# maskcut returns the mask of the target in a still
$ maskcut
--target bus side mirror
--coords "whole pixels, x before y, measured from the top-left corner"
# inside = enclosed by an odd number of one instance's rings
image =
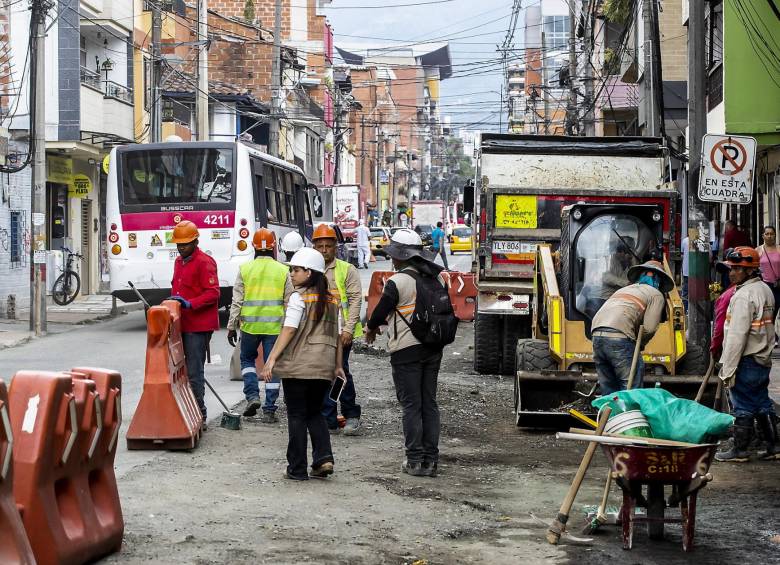
[[[473,181],[469,181],[464,187],[463,192],[463,204],[464,212],[473,213],[474,211],[474,185]]]

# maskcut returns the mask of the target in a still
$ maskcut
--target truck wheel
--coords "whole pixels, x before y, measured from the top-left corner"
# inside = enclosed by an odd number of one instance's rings
[[[704,375],[709,365],[709,352],[698,344],[688,342],[685,356],[678,362],[677,366],[676,373],[680,375]]]
[[[531,336],[530,317],[526,316],[504,316],[502,343],[502,366],[501,373],[505,375],[514,375],[517,370],[517,346],[519,338],[527,338]]]
[[[517,370],[530,371],[536,372],[546,370],[554,370],[558,368],[557,362],[551,357],[548,342],[543,340],[529,339],[518,339],[516,348]]]
[[[501,353],[501,317],[496,315],[489,315],[477,313],[474,326],[474,367],[477,372],[481,374],[498,374],[500,369]]]

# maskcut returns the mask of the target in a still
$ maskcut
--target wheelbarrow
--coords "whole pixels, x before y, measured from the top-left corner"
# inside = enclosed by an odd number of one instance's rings
[[[649,539],[663,539],[665,523],[681,523],[683,532],[682,549],[687,552],[693,549],[695,526],[697,494],[713,477],[708,471],[717,448],[717,444],[703,444],[685,447],[625,445],[601,445],[610,462],[613,477],[623,492],[623,501],[620,513],[622,527],[623,549],[632,549],[634,525],[638,523],[647,523]],[[666,517],[667,509],[679,506],[681,517]],[[636,507],[645,507],[646,517],[636,516]]]

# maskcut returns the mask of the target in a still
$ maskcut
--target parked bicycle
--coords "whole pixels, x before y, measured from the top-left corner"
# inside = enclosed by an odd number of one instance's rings
[[[78,273],[73,266],[74,259],[80,259],[84,256],[64,247],[62,251],[67,254],[64,271],[55,281],[52,291],[52,296],[55,303],[63,306],[72,302],[77,295],[80,289],[80,278]]]

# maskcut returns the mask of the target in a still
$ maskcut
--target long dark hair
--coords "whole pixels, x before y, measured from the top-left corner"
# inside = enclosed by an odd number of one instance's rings
[[[329,287],[327,279],[323,273],[314,270],[310,270],[310,275],[303,287],[307,289],[314,289],[318,295],[318,299],[314,311],[314,320],[318,322],[324,317],[326,307],[330,297]]]

